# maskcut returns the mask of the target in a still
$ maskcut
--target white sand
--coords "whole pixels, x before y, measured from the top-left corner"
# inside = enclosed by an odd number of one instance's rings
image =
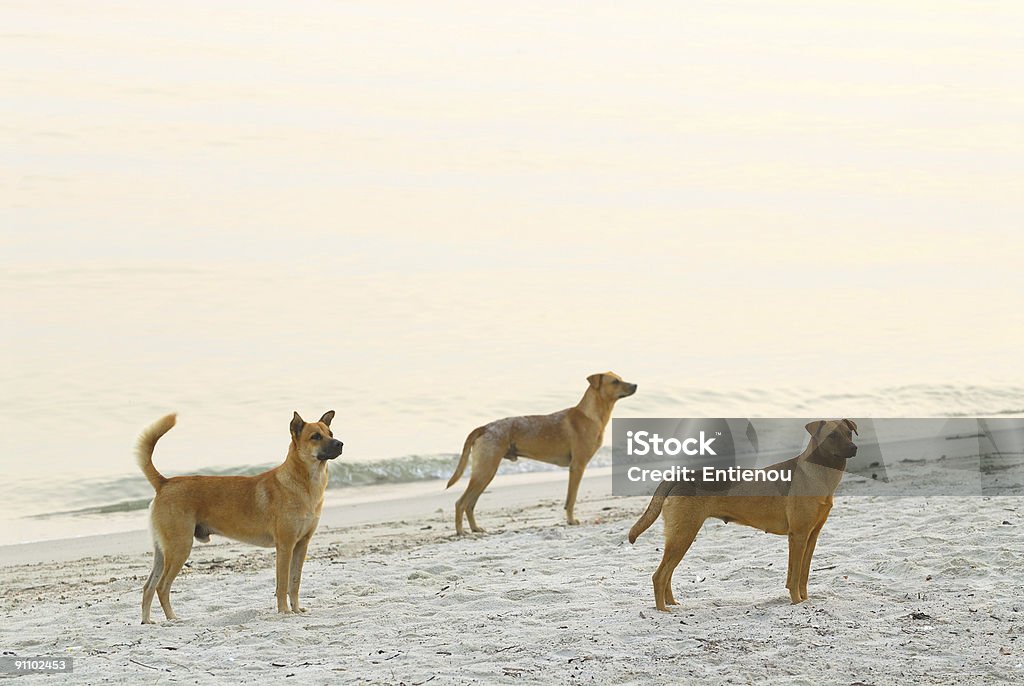
[[[140,588],[152,558],[141,552],[113,554],[89,539],[50,545],[51,558],[69,558],[87,541],[94,557],[45,563],[13,564],[27,550],[0,549],[2,649],[18,655],[70,655],[76,659],[74,675],[26,677],[51,683],[261,682],[295,675],[295,683],[698,683],[875,684],[1022,683],[1024,677],[1024,584],[1021,505],[1018,499],[944,498],[873,499],[841,497],[817,547],[807,603],[792,607],[785,592],[785,539],[732,525],[708,523],[675,575],[676,596],[683,604],[667,615],[654,610],[650,578],[661,554],[660,523],[630,547],[624,536],[646,500],[610,498],[606,473],[586,478],[579,511],[586,524],[570,528],[561,523],[562,478],[507,479],[482,498],[478,511],[489,534],[458,540],[451,535],[451,494],[324,512],[328,526],[315,537],[303,578],[305,616],[282,616],[274,613],[272,552],[229,542],[199,545],[171,594],[181,620],[150,626],[139,625]],[[382,523],[354,523],[374,511]],[[133,539],[121,537],[121,549],[131,549]]]

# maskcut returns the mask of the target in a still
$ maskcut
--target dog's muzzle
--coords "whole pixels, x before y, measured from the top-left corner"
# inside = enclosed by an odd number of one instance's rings
[[[334,459],[341,455],[343,450],[343,442],[336,440],[331,440],[327,445],[322,448],[321,452],[317,455],[317,459],[321,461],[325,461]]]
[[[857,446],[853,446],[842,456],[846,459],[850,459],[856,456],[858,451]]]
[[[619,397],[627,397],[633,395],[637,391],[638,385],[636,384],[629,384],[626,391]]]

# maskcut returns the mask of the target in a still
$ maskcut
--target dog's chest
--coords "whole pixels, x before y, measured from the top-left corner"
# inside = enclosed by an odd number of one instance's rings
[[[294,519],[300,531],[304,534],[311,532],[318,524],[322,509],[323,500],[322,496],[314,501],[307,502],[302,508],[297,508],[294,514]]]
[[[323,462],[314,466],[310,472],[311,492],[316,494],[319,499],[322,504],[323,495],[327,488],[329,480],[329,473],[327,463]]]

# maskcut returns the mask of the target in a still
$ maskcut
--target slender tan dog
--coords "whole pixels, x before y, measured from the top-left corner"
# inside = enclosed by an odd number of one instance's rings
[[[295,412],[290,425],[291,441],[285,463],[256,476],[181,476],[167,479],[153,467],[152,457],[156,442],[176,424],[176,414],[167,415],[146,429],[139,438],[136,453],[139,466],[156,491],[150,510],[154,547],[154,567],[144,587],[142,601],[142,623],[151,624],[151,605],[155,591],[167,619],[176,619],[168,597],[171,585],[190,554],[193,537],[207,543],[212,533],[255,545],[276,548],[276,588],[277,610],[282,613],[306,611],[299,604],[299,587],[308,544],[318,524],[328,480],[328,461],[342,454],[343,442],[333,438],[330,425],[335,413],[329,410],[316,423],[307,423]]]
[[[593,374],[587,378],[589,386],[579,403],[574,407],[547,415],[536,415],[505,418],[474,429],[466,439],[458,465],[446,488],[450,488],[462,475],[472,452],[473,462],[470,479],[466,490],[456,503],[455,522],[458,535],[464,535],[463,515],[468,519],[472,532],[484,532],[475,521],[474,510],[478,499],[495,475],[503,459],[514,461],[520,456],[563,467],[569,467],[569,483],[565,507],[567,522],[572,525],[580,524],[573,514],[578,490],[585,468],[603,442],[603,433],[617,400],[635,393],[638,385],[623,381],[618,375],[608,372]]]
[[[765,469],[792,470],[792,481],[786,484],[761,481],[736,483],[725,486],[687,482],[664,481],[658,488],[647,509],[629,532],[630,543],[650,527],[660,514],[664,513],[665,546],[662,561],[652,577],[657,610],[667,611],[666,605],[677,605],[670,586],[673,572],[686,553],[707,518],[720,518],[726,523],[734,522],[775,534],[789,536],[789,559],[786,585],[793,604],[808,599],[807,585],[811,560],[818,537],[833,504],[833,495],[841,480],[847,460],[855,456],[858,450],[851,435],[857,433],[857,425],[850,419],[809,422],[805,428],[811,436],[808,446],[801,455]]]

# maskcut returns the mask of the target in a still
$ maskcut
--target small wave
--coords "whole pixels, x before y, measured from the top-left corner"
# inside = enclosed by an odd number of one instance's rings
[[[151,498],[136,499],[77,509],[51,512],[32,515],[28,518],[37,519],[46,519],[54,517],[65,516],[96,515],[123,512],[128,512],[147,508]]]
[[[458,460],[458,454],[436,454],[432,455],[416,455],[365,462],[331,462],[328,489],[356,488],[384,484],[394,484],[447,479],[453,472]],[[73,508],[28,515],[32,520],[66,516],[74,517],[129,512],[146,509],[152,498],[152,489],[145,480],[134,474],[117,478],[90,480],[86,485],[88,492],[96,494],[106,494],[110,501]],[[195,473],[212,476],[255,476],[276,465],[270,464],[220,469],[206,469]],[[501,473],[549,471],[557,468],[531,459],[503,463]],[[606,449],[601,452],[610,454],[610,450]],[[594,464],[599,462],[596,456]]]

